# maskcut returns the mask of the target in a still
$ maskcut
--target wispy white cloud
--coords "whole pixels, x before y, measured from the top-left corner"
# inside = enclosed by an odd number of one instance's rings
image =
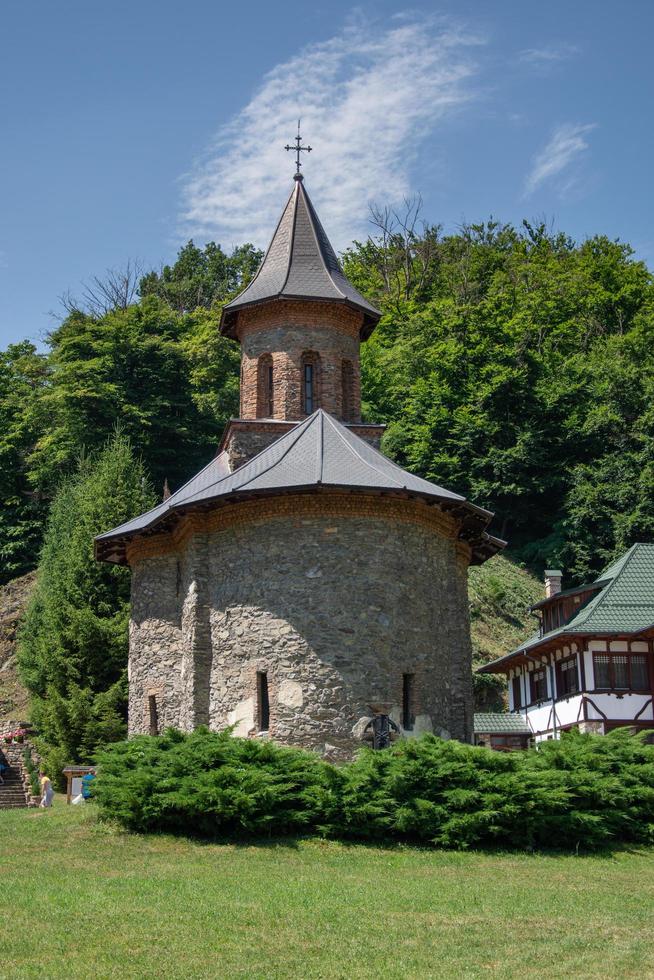
[[[447,115],[456,111],[474,96],[469,83],[476,71],[471,49],[483,40],[451,25],[431,20],[397,19],[382,29],[373,29],[369,23],[353,23],[329,40],[309,46],[265,75],[258,90],[243,110],[220,129],[205,161],[184,179],[184,203],[181,222],[186,233],[216,237],[226,246],[246,241],[265,246],[292,181],[293,163],[282,147],[294,137],[298,117],[302,117],[302,135],[315,151],[303,159],[307,184],[335,246],[343,247],[366,228],[368,201],[396,202],[411,191],[410,168],[421,144]]]
[[[538,69],[542,69],[551,67],[557,63],[568,60],[576,55],[580,53],[580,48],[576,45],[566,42],[561,42],[540,47],[525,49],[519,53],[518,60],[523,63]]]
[[[584,124],[565,123],[555,128],[550,139],[546,145],[534,158],[531,170],[525,180],[525,192],[528,196],[540,185],[555,178],[565,178],[560,187],[561,192],[571,188],[571,169],[578,160],[579,156],[588,150],[589,146],[586,136],[596,127],[596,123]]]

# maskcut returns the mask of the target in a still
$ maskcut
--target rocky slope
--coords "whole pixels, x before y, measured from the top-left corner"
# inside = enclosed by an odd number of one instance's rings
[[[474,668],[509,652],[536,630],[538,623],[536,617],[528,612],[530,606],[544,598],[544,585],[528,571],[502,556],[496,556],[483,565],[471,568],[469,574],[469,597]],[[477,710],[503,710],[505,701],[505,685],[503,679],[485,675],[475,675],[475,698]]]
[[[16,633],[18,624],[25,609],[35,582],[35,573],[33,572],[0,587],[0,731],[11,722],[19,722],[27,719],[28,694],[19,680],[16,661]]]

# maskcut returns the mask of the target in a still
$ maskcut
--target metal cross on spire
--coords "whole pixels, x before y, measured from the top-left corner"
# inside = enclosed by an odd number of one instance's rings
[[[302,167],[300,156],[302,151],[309,153],[313,150],[311,146],[301,146],[300,119],[298,119],[298,131],[296,137],[294,138],[295,146],[288,144],[285,146],[285,150],[288,151],[294,150],[296,154],[296,172],[293,179],[301,181],[303,177],[301,173],[301,165]]]

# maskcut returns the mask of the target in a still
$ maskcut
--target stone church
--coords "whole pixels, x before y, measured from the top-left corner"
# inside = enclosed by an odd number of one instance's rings
[[[373,332],[381,315],[345,277],[304,186],[298,166],[294,186],[256,277],[224,310],[220,329],[241,346],[240,415],[228,424],[215,458],[184,486],[152,510],[95,539],[97,559],[131,566],[132,586],[129,663],[129,732],[133,734],[207,725],[215,731],[233,725],[237,734],[315,749],[333,759],[346,758],[360,745],[365,725],[375,711],[388,711],[405,736],[430,731],[468,741],[472,735],[471,649],[467,593],[467,568],[492,556],[503,544],[487,532],[492,514],[452,492],[404,471],[378,451],[384,427],[361,422],[359,347]]]

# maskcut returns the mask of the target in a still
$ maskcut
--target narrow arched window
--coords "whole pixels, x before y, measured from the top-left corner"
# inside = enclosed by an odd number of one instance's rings
[[[342,407],[342,417],[345,422],[349,422],[354,421],[354,370],[352,362],[348,360],[343,360],[341,367]]]
[[[320,359],[318,354],[311,352],[306,352],[302,358],[302,410],[303,414],[308,415],[312,414],[320,405]]]
[[[402,726],[404,730],[412,730],[414,722],[413,707],[414,674],[410,673],[403,674],[402,697]]]
[[[270,705],[269,700],[268,677],[266,672],[257,672],[257,714],[258,728],[260,732],[267,732],[270,727]]]
[[[159,733],[159,724],[157,702],[155,695],[148,695],[148,731],[151,736],[157,736]]]
[[[257,417],[262,418],[272,418],[274,415],[274,372],[272,356],[269,354],[263,354],[258,361],[257,409]]]

